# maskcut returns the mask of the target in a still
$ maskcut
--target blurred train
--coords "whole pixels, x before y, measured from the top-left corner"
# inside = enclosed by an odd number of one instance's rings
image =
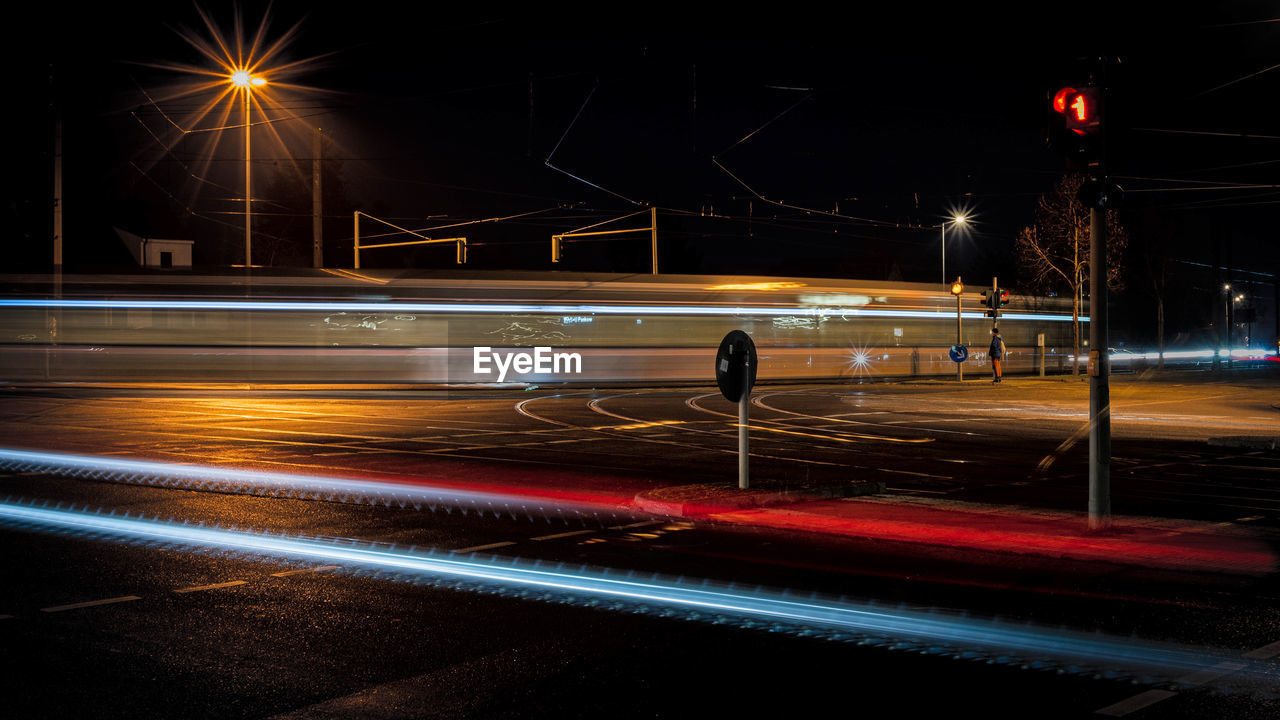
[[[534,347],[578,358],[577,372],[567,363],[551,372],[536,363],[526,372],[506,372],[502,382],[621,384],[711,383],[716,345],[729,330],[743,329],[753,337],[760,356],[760,382],[894,376],[954,375],[956,368],[947,351],[957,343],[957,301],[948,288],[924,284],[753,277],[613,275],[557,273],[452,273],[433,276],[418,272],[325,270],[289,273],[108,275],[68,277],[55,289],[48,277],[12,276],[0,279],[0,382],[89,382],[411,384],[483,385],[499,382],[492,364],[480,370],[477,347],[494,356],[534,355]],[[1014,295],[999,321],[1009,351],[1006,372],[1032,372],[1043,362],[1048,373],[1070,371],[1072,330],[1070,300]],[[992,319],[985,317],[978,286],[962,294],[960,343],[969,347],[968,372],[985,372]]]

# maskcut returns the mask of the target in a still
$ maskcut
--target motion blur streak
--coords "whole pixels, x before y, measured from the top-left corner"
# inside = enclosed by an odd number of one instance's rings
[[[636,517],[616,504],[583,497],[564,498],[549,494],[543,497],[461,489],[406,482],[387,482],[363,479],[266,472],[118,458],[42,452],[0,448],[0,469],[32,470],[54,474],[84,476],[129,482],[199,486],[222,491],[233,491],[402,506],[460,508],[514,516],[518,512],[530,518],[537,516],[551,518],[612,521]]]
[[[1046,669],[1053,663],[1060,671],[1101,673],[1108,677],[1135,674],[1146,682],[1156,676],[1175,677],[1212,666],[1226,657],[1189,648],[1037,628],[1033,626],[898,609],[890,610],[834,598],[761,588],[724,587],[701,580],[653,575],[648,577],[597,567],[570,568],[515,558],[409,550],[351,540],[328,541],[313,538],[223,529],[80,510],[42,507],[8,501],[0,504],[0,521],[21,527],[172,547],[339,565],[345,570],[384,573],[396,578],[530,598],[641,612],[871,644]],[[1273,680],[1272,666],[1257,663],[1240,671],[1250,680]]]
[[[802,315],[823,316],[842,315],[872,317],[947,319],[956,317],[954,311],[894,310],[851,307],[748,307],[709,305],[599,305],[593,304],[561,305],[476,303],[240,301],[226,300],[140,300],[0,299],[0,307],[83,308],[129,310],[264,310],[337,312],[504,313],[569,314],[718,315],[726,314],[782,317]],[[1062,322],[1070,321],[1070,316],[1033,313],[1009,313],[1005,319]],[[965,312],[965,317],[976,319],[984,317],[982,312]]]

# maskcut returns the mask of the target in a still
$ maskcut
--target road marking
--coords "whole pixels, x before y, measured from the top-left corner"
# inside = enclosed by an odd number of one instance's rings
[[[579,531],[574,531],[530,538],[532,540],[537,541],[541,541],[575,536],[597,532],[594,530],[577,530]]]
[[[113,598],[49,607],[40,609],[43,613],[52,613],[83,608],[133,601],[143,599],[139,596],[122,596]]]
[[[467,553],[493,549],[514,545],[514,542],[507,541],[503,541],[454,550],[453,553]]]
[[[1162,690],[1149,690],[1119,702],[1096,711],[1095,714],[1117,717],[1121,717],[1177,695],[1177,692]]]
[[[1280,655],[1280,641],[1278,641],[1254,650],[1244,654],[1243,657],[1250,659],[1265,659]]]
[[[1117,717],[1121,717],[1177,695],[1177,691],[1157,690],[1148,690],[1096,711],[1095,714]],[[1178,678],[1175,682],[1187,685],[1198,686],[1248,667],[1248,663],[1232,661],[1223,661],[1209,667],[1198,670]],[[1242,657],[1248,659],[1267,659],[1280,654],[1280,640],[1248,652],[1243,653]]]
[[[665,520],[650,520],[648,521],[644,521],[609,527],[610,530],[622,530],[642,527],[665,523]]]
[[[795,393],[783,393],[779,392],[759,396],[752,399],[752,404],[761,408],[784,414],[807,419],[828,420],[849,424],[875,427],[888,425],[890,423],[874,423],[849,420],[843,420],[836,416],[821,416],[781,409],[765,403],[766,399],[779,395]],[[934,428],[913,428],[911,430],[928,431],[950,434],[977,435],[977,433],[962,431],[956,431]],[[713,395],[709,394],[686,401],[686,405],[705,412],[724,415],[724,413],[716,413],[696,405],[696,400]],[[921,442],[918,440],[914,441],[900,439],[896,442]],[[863,437],[855,434],[854,437]],[[926,440],[932,441],[933,437]]]
[[[218,589],[242,585],[247,583],[247,581],[240,580],[200,586],[194,586],[172,590],[175,593],[182,594],[194,592]]]
[[[952,476],[947,476],[925,473],[901,470],[887,469],[881,469],[881,472],[883,472],[921,477],[937,479],[949,480],[953,479]]]
[[[1259,520],[1264,518],[1264,516],[1249,516],[1247,517],[1237,518],[1235,522],[1249,522]]]
[[[285,577],[300,574],[322,572],[339,568],[341,566],[333,565],[327,565],[315,568],[306,568],[280,572],[271,574],[272,577]]]

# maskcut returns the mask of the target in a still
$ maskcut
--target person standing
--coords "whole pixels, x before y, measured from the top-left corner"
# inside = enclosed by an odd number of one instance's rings
[[[1002,380],[1002,363],[1006,353],[1006,348],[999,331],[998,327],[992,327],[992,338],[989,350],[989,356],[992,362],[993,378],[993,383],[1000,383]]]

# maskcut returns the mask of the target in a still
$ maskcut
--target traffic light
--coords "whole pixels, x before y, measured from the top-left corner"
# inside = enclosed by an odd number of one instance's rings
[[[999,299],[998,306],[1003,307],[1007,305],[1009,301],[1010,296],[1010,292],[1007,290],[1001,290],[999,294]]]
[[[964,290],[964,285],[960,279],[958,278],[952,285],[950,290],[951,294],[958,296],[962,294]]]
[[[1101,88],[1089,86],[1083,88],[1065,87],[1050,93],[1050,113],[1047,121],[1046,138],[1051,147],[1065,157],[1068,169],[1085,170],[1100,161],[1103,110]]]
[[[1101,104],[1101,95],[1097,87],[1088,87],[1078,90],[1069,87],[1059,90],[1055,95],[1053,101],[1053,109],[1064,115],[1066,128],[1077,135],[1086,136],[1096,135],[1100,132],[1102,111]]]
[[[1000,299],[1003,294],[993,288],[982,290],[981,294],[984,298],[983,303],[988,309],[985,313],[986,317],[999,318],[999,308],[1002,304]],[[1007,291],[1004,291],[1003,295],[1007,295]]]

